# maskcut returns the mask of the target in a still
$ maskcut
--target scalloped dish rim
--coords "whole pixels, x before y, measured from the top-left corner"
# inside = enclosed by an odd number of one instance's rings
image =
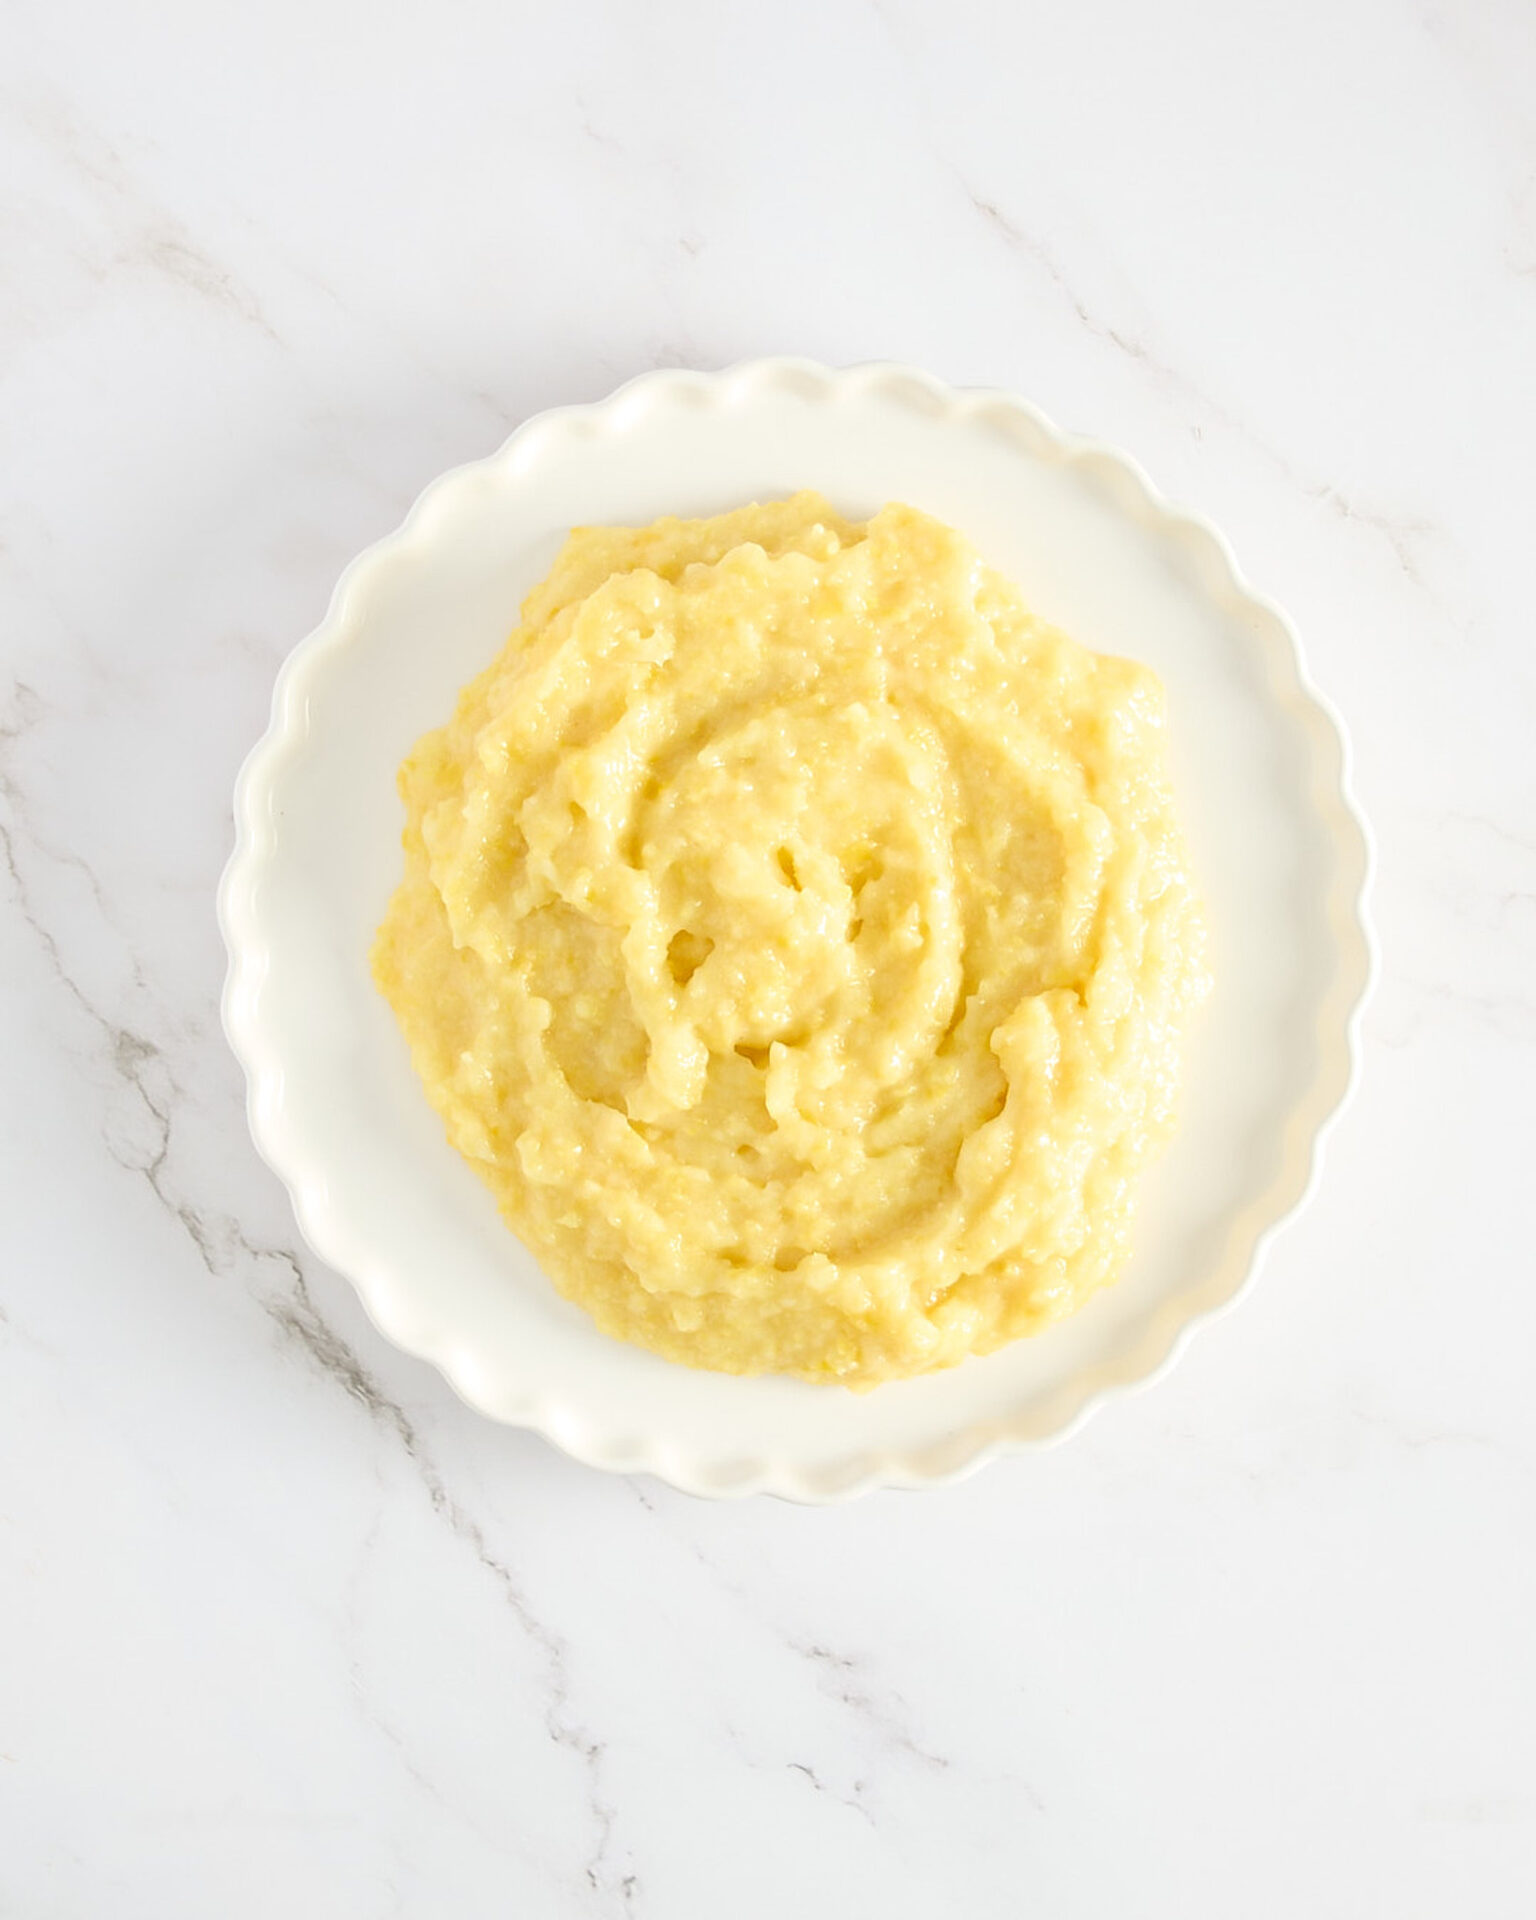
[[[1323,1145],[1359,1080],[1361,1016],[1376,976],[1376,949],[1366,908],[1375,858],[1369,828],[1352,794],[1350,742],[1340,717],[1310,677],[1297,633],[1282,609],[1248,585],[1221,532],[1203,516],[1173,507],[1134,460],[1102,442],[1064,433],[1030,403],[1000,389],[954,388],[913,367],[880,361],[835,371],[802,358],[752,360],[714,374],[681,369],[644,372],[601,401],[543,411],[523,423],[494,454],[444,472],[422,491],[399,528],[358,555],[342,573],[321,624],[288,655],[277,675],[268,727],[242,765],[234,792],[235,841],[218,889],[218,919],[229,957],[220,1010],[226,1036],[247,1077],[247,1117],[255,1146],[288,1190],[302,1236],[318,1256],[350,1280],[373,1324],[392,1344],[435,1365],[462,1400],[494,1420],[533,1431],[584,1464],[620,1473],[649,1472],[682,1491],[711,1498],[763,1491],[804,1503],[828,1503],[879,1487],[919,1487],[953,1483],[1006,1452],[1058,1443],[1076,1431],[1107,1397],[1149,1385],[1171,1368],[1197,1327],[1233,1305],[1252,1282],[1277,1231],[1305,1205],[1319,1178]],[[429,534],[437,503],[464,475],[514,464],[525,476],[543,438],[566,429],[623,428],[625,411],[639,400],[740,400],[749,390],[775,386],[815,400],[878,390],[951,417],[1007,416],[1062,463],[1113,468],[1141,521],[1215,559],[1225,593],[1265,619],[1289,647],[1298,696],[1294,715],[1308,727],[1330,776],[1311,793],[1336,857],[1328,910],[1335,965],[1316,1002],[1317,1065],[1310,1085],[1285,1117],[1282,1163],[1264,1192],[1231,1218],[1225,1247],[1203,1276],[1163,1304],[1131,1352],[1070,1379],[1046,1404],[1012,1423],[992,1418],[916,1447],[820,1465],[794,1466],[769,1458],[733,1461],[729,1473],[646,1440],[618,1446],[584,1416],[533,1393],[515,1412],[489,1407],[475,1387],[473,1347],[402,1324],[398,1294],[327,1200],[323,1171],[310,1165],[284,1129],[283,1062],[259,1018],[259,996],[269,959],[254,896],[270,853],[273,787],[304,740],[309,683],[346,636],[353,604],[374,566]]]

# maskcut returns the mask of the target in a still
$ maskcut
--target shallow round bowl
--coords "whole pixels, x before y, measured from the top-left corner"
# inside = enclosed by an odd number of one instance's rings
[[[1199,1321],[1235,1300],[1276,1228],[1309,1194],[1323,1133],[1354,1079],[1356,1019],[1372,970],[1364,907],[1369,841],[1350,794],[1340,722],[1310,681],[1287,618],[1247,586],[1214,528],[1170,507],[1123,454],[1061,433],[1024,401],[996,392],[954,390],[915,370],[881,365],[841,371],[774,359],[715,374],[649,373],[600,404],[539,415],[492,456],[433,482],[397,533],[364,553],[343,575],[326,618],[281,670],[269,730],[244,766],[235,795],[236,844],[219,895],[229,959],[224,1025],[248,1076],[250,1126],[259,1149],[288,1186],[305,1240],[353,1283],[383,1334],[438,1366],[466,1401],[494,1419],[533,1429],[581,1460],[712,1496],[762,1489],[807,1502],[958,1477],[1005,1449],[1061,1439],[1108,1393],[1151,1380]],[[869,1393],[690,1371],[606,1338],[550,1285],[446,1139],[368,970],[369,945],[401,867],[396,766],[422,731],[448,717],[458,688],[495,655],[572,525],[700,515],[810,486],[854,518],[901,499],[961,528],[1045,618],[1090,647],[1147,661],[1168,686],[1174,777],[1212,930],[1216,988],[1195,1029],[1177,1138],[1145,1184],[1134,1257],[1123,1279],[1066,1322],[983,1360]]]

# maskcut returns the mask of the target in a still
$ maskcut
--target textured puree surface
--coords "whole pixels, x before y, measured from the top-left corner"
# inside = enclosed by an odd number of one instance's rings
[[[1166,772],[1162,688],[1146,667],[1093,653],[1040,622],[958,532],[900,504],[854,525],[810,493],[700,521],[575,530],[501,654],[403,764],[405,875],[378,934],[373,966],[449,1134],[558,1287],[608,1331],[691,1365],[871,1385],[987,1351],[1070,1312],[1124,1264],[1137,1174],[1171,1122],[1183,1028],[1205,988],[1204,938]]]

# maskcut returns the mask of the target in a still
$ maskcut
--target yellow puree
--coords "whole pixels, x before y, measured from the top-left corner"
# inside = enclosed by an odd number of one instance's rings
[[[1135,1177],[1170,1121],[1182,1026],[1205,987],[1202,932],[1165,770],[1162,688],[1145,667],[1089,652],[1041,623],[956,531],[899,504],[858,526],[806,493],[702,521],[574,531],[502,653],[463,693],[450,724],[424,736],[401,769],[407,870],[375,943],[373,966],[449,1135],[559,1287],[608,1332],[694,1366],[868,1385],[985,1352],[1073,1310],[1124,1262]]]

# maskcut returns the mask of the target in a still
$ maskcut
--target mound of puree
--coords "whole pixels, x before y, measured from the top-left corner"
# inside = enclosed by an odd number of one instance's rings
[[[555,1283],[607,1332],[693,1366],[864,1386],[949,1365],[1030,1332],[1074,1309],[1123,1265],[1137,1174],[1171,1121],[1183,1026],[1206,987],[1203,934],[1165,768],[1162,687],[1145,667],[1091,653],[1042,623],[957,532],[901,504],[858,526],[808,493],[705,520],[574,531],[500,656],[464,691],[449,726],[424,736],[401,769],[407,869],[374,945],[373,967],[446,1130]]]

